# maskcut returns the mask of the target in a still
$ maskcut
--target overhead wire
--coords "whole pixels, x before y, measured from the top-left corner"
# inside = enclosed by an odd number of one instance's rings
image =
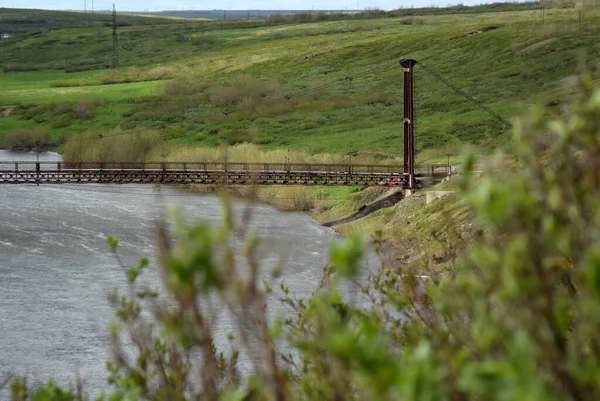
[[[470,101],[494,117],[508,126],[512,128],[514,126],[508,120],[492,110],[476,99],[472,96],[465,92],[437,73],[430,69],[420,62],[417,62],[416,65],[421,67],[424,71],[428,73]]]

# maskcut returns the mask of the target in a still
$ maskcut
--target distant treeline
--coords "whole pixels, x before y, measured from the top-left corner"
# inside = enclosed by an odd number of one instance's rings
[[[385,11],[375,8],[360,10],[194,10],[150,12],[149,15],[196,19],[201,18],[213,20],[241,20],[266,19],[275,22],[297,22],[327,20],[354,19],[385,17],[399,17],[406,16],[452,14],[461,13],[474,13],[527,10],[541,7],[539,2],[530,1],[517,3],[511,2],[501,2],[469,6],[460,4],[453,6],[439,7],[403,8],[389,11]]]
[[[226,20],[244,20],[267,19],[274,15],[316,14],[321,13],[331,14],[350,13],[358,13],[362,10],[322,10],[318,11],[312,10],[216,10],[168,10],[157,12],[144,13],[156,16],[164,16],[195,19]]]

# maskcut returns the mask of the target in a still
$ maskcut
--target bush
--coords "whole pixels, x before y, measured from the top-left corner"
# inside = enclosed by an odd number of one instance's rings
[[[54,116],[58,116],[68,114],[74,111],[74,108],[72,103],[68,101],[59,101],[57,102],[53,102],[50,106],[50,113]]]
[[[227,137],[227,141],[229,145],[233,145],[240,144],[246,142],[250,142],[251,138],[250,134],[247,130],[237,129],[233,129],[226,132]]]
[[[3,71],[6,72],[21,72],[34,71],[38,71],[41,69],[38,67],[28,65],[15,63],[11,63],[3,67]]]
[[[209,93],[209,99],[215,106],[220,107],[225,107],[234,105],[239,103],[247,97],[248,93],[246,89],[240,87],[232,86],[222,86],[210,88]]]
[[[74,113],[77,118],[82,119],[91,119],[94,115],[94,111],[96,106],[97,100],[91,97],[89,98],[82,98],[77,100],[74,109]]]
[[[169,66],[163,66],[159,65],[149,69],[143,72],[142,75],[143,79],[151,81],[155,80],[159,80],[172,79],[176,77],[178,71],[175,67]]]
[[[270,94],[278,94],[281,90],[278,82],[274,80],[264,81],[259,81],[248,75],[239,75],[232,80],[227,86],[216,86],[209,88],[208,95],[211,102],[218,107],[227,107],[239,104],[245,99],[255,99],[264,97]]]
[[[173,80],[169,81],[164,84],[165,95],[170,96],[183,96],[196,94],[201,93],[205,89],[204,85],[191,78],[178,78]]]
[[[126,69],[112,69],[107,72],[103,74],[99,78],[99,83],[103,85],[108,84],[126,83],[133,82],[141,81],[143,80],[141,76],[139,68],[135,67],[131,67]]]
[[[63,120],[65,119],[54,122],[51,126],[51,127],[55,129],[59,129],[67,127],[73,124],[71,120]]]
[[[27,130],[23,129],[18,129],[12,131],[7,134],[4,140],[4,147],[9,150],[18,151],[45,150],[51,145],[48,133],[44,131]]]

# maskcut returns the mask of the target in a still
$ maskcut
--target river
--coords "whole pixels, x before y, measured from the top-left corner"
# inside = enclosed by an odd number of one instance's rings
[[[125,288],[124,274],[109,251],[106,241],[108,234],[119,238],[121,251],[127,262],[132,264],[141,257],[151,258],[151,267],[147,275],[151,283],[158,284],[154,260],[152,232],[154,220],[163,214],[166,205],[177,205],[188,220],[202,219],[215,224],[220,224],[220,199],[215,196],[190,195],[165,188],[158,189],[148,185],[0,185],[0,351],[0,379],[7,373],[26,375],[34,381],[53,377],[60,385],[72,382],[78,373],[83,379],[86,392],[94,393],[106,386],[105,362],[109,355],[108,325],[113,313],[106,296],[116,285]],[[296,296],[307,297],[313,292],[327,258],[328,244],[337,236],[333,230],[319,225],[307,215],[298,213],[282,213],[269,206],[253,204],[251,224],[264,240],[261,253],[263,266],[272,266],[280,260],[284,261],[283,278]],[[0,150],[0,160],[36,160],[36,153],[19,153]],[[367,270],[378,265],[376,256],[370,251],[364,262]],[[60,155],[54,153],[39,153],[40,160],[60,160]],[[217,342],[223,341],[227,334],[224,327],[215,333]],[[246,204],[241,201],[235,203],[237,213]],[[240,239],[236,245],[241,250],[243,245]]]

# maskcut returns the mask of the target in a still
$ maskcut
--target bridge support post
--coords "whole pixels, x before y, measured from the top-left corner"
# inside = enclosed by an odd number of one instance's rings
[[[399,62],[403,68],[404,84],[404,114],[403,118],[404,136],[404,173],[409,175],[409,189],[415,189],[414,152],[414,129],[413,84],[413,69],[417,62],[412,59],[401,59]]]

